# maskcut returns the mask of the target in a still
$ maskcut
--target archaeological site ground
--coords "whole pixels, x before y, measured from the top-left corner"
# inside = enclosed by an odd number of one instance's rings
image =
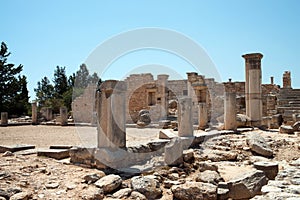
[[[283,71],[282,85],[276,85],[272,76],[269,83],[262,83],[262,70],[261,61],[264,56],[260,53],[244,54],[245,82],[236,82],[230,79],[224,83],[196,72],[186,72],[186,79],[178,80],[170,79],[168,74],[160,74],[155,77],[150,73],[132,74],[123,80],[107,80],[99,85],[88,85],[81,96],[73,99],[71,112],[62,106],[59,114],[54,114],[49,106],[38,110],[37,103],[32,103],[32,116],[23,118],[8,118],[8,113],[1,111],[0,144],[0,200],[33,199],[159,199],[195,200],[252,199],[258,200],[271,199],[284,199],[293,200],[300,199],[300,90],[292,87],[291,71]]]

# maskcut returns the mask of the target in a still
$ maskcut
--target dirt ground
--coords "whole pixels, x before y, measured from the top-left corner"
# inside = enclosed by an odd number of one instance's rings
[[[0,127],[0,145],[10,145],[25,144],[34,145],[38,148],[48,148],[52,145],[65,145],[91,147],[96,146],[97,142],[97,134],[96,127],[72,126],[46,126],[44,125],[34,126],[28,125],[30,126],[18,126]],[[127,132],[126,137],[128,146],[132,146],[149,142],[158,139],[159,129],[143,128],[145,129],[127,128],[126,131]]]

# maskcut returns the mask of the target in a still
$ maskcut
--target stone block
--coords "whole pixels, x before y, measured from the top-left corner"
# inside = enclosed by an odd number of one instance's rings
[[[37,155],[40,156],[50,157],[51,158],[58,159],[58,160],[70,157],[69,150],[70,149],[49,149],[45,150],[41,150],[37,151]]]
[[[3,153],[7,151],[14,152],[26,150],[30,149],[34,149],[36,147],[33,145],[16,145],[14,146],[0,146],[0,153]]]
[[[169,129],[162,129],[164,130],[160,130],[159,133],[159,139],[171,139],[177,137],[177,135],[175,135],[173,131]]]
[[[180,138],[173,138],[165,147],[165,151],[164,160],[167,165],[174,166],[179,165],[183,163],[183,151],[182,142]]]
[[[279,129],[280,134],[281,133],[290,134],[294,134],[294,130],[292,126],[282,125],[281,125]]]
[[[274,180],[278,173],[278,163],[272,162],[256,162],[253,164],[255,168],[264,172],[266,176],[269,180]]]

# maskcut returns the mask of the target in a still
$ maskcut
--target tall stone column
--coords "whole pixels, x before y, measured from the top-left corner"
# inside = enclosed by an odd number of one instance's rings
[[[37,103],[36,102],[32,102],[31,106],[32,104],[32,124],[34,125],[38,124],[37,108]]]
[[[291,75],[290,71],[285,71],[283,75],[283,88],[289,89],[293,88],[291,86]]]
[[[66,107],[60,107],[60,114],[61,122],[61,126],[64,126],[68,124],[68,120],[67,122],[68,118],[68,114],[67,109]]]
[[[168,104],[167,93],[168,91],[167,87],[167,83],[169,75],[162,74],[157,76],[158,84],[158,95],[160,99],[161,97],[161,109],[162,107],[161,114],[161,118],[166,118],[168,114]]]
[[[98,148],[107,147],[111,147],[126,148],[126,83],[122,81],[109,80],[102,83],[100,88],[100,92],[98,95],[97,105],[99,125],[98,130]]]
[[[203,130],[206,128],[207,128],[208,124],[207,126],[208,120],[207,105],[206,103],[199,103],[198,106],[198,115],[199,115],[198,117],[199,125],[198,129]]]
[[[3,126],[7,126],[8,124],[8,113],[6,112],[1,112],[1,125]]]
[[[179,104],[178,123],[178,136],[181,137],[192,137],[193,135],[193,128],[192,109],[192,99],[189,97],[183,97],[179,99]]]
[[[236,116],[236,94],[235,85],[233,82],[229,81],[229,82],[224,83],[225,88],[225,92],[224,94],[225,98],[224,103],[224,128],[227,130],[235,130],[237,129]]]
[[[263,56],[262,54],[258,53],[254,53],[250,54],[246,54],[242,56],[245,60],[246,77],[245,88],[246,110],[246,115],[249,116],[252,122],[252,125],[257,126],[259,126],[262,118],[262,102],[261,81],[261,60]]]

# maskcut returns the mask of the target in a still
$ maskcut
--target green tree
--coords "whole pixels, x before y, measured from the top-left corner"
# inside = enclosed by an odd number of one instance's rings
[[[15,65],[7,62],[7,58],[9,57],[10,53],[6,44],[2,41],[0,52],[0,111],[7,111],[11,115],[18,115],[27,114],[28,104],[28,98],[29,100],[28,94],[26,77],[24,76],[21,77],[20,74],[24,66],[20,64],[19,66],[15,67]]]
[[[62,98],[64,93],[68,91],[69,90],[68,79],[66,75],[65,67],[61,67],[57,66],[55,71],[54,72],[54,77],[53,81],[54,85],[54,97],[58,98]]]
[[[48,106],[50,106],[48,101],[54,97],[54,88],[52,84],[51,84],[49,79],[45,76],[42,80],[37,83],[37,88],[34,89],[34,90],[36,94],[37,100],[39,104],[39,107]]]
[[[88,70],[86,65],[81,63],[80,68],[76,73],[75,82],[75,87],[78,88],[86,88],[88,86],[90,79],[89,71]]]

